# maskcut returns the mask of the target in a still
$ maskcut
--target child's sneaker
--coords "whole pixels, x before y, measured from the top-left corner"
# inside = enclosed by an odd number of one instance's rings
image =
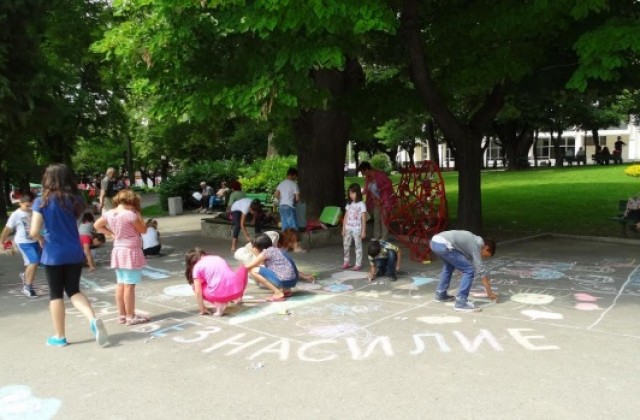
[[[58,347],[63,347],[67,345],[68,345],[68,343],[65,337],[59,338],[55,336],[54,336],[47,338],[47,343],[45,343],[49,346]]]
[[[433,299],[437,302],[450,302],[455,300],[456,298],[453,296],[449,295],[445,292],[441,293],[437,291],[436,290],[435,299]]]
[[[346,261],[345,261],[342,266],[342,268],[343,270],[348,268],[351,267],[350,263]]]
[[[95,337],[97,344],[102,347],[106,346],[108,343],[108,334],[102,320],[95,318],[90,321],[90,327]]]
[[[360,265],[356,265],[351,269],[354,271],[359,271],[361,270],[361,266]]]
[[[39,296],[37,294],[35,291],[31,286],[25,285],[24,285],[22,289],[22,293],[26,296],[31,298],[35,298]]]
[[[393,274],[394,275],[389,275],[389,278],[391,282],[393,282],[397,281],[397,275]]]
[[[482,310],[480,308],[476,308],[472,303],[468,302],[457,302],[454,306],[454,310],[462,312],[478,312]]]

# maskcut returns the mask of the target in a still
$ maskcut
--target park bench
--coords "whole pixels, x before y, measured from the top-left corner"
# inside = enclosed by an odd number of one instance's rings
[[[246,193],[244,198],[249,198],[253,200],[258,200],[263,207],[269,211],[274,211],[273,207],[273,195],[266,193]]]
[[[628,236],[628,231],[636,232],[637,234],[638,230],[636,227],[637,221],[633,219],[623,216],[627,206],[627,200],[619,200],[618,207],[618,212],[616,217],[610,218],[617,222],[621,225],[622,235],[624,236]]]

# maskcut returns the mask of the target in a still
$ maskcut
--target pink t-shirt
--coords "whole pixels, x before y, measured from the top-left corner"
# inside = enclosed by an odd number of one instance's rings
[[[111,256],[111,267],[125,269],[141,269],[147,264],[142,249],[142,242],[141,235],[135,229],[134,224],[138,217],[136,213],[130,210],[122,210],[114,209],[106,212],[104,216],[110,229],[114,234],[114,239],[113,248]]]
[[[202,284],[202,289],[203,299],[212,303],[226,303],[241,298],[247,285],[247,268],[241,265],[236,272],[231,269],[225,260],[218,256],[209,255],[205,255],[194,265],[192,274],[194,279],[199,279]]]

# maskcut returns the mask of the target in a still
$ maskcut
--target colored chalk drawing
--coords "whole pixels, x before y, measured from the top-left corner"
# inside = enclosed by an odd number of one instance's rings
[[[0,388],[0,419],[7,420],[43,420],[52,419],[58,412],[61,406],[61,401],[53,398],[39,398],[33,395],[30,387],[23,385],[10,385]]]
[[[416,287],[422,286],[428,284],[438,283],[440,281],[439,280],[435,278],[417,277],[412,277],[413,285],[418,286]]]
[[[532,305],[545,305],[549,304],[555,300],[555,297],[550,295],[535,293],[518,293],[510,296],[510,300],[514,302]]]
[[[431,316],[426,316],[415,318],[420,322],[427,324],[434,325],[453,324],[458,323],[462,323],[462,318],[457,316],[443,315],[435,315]]]
[[[521,311],[521,315],[522,314],[534,320],[538,319],[553,320],[558,320],[563,319],[564,316],[562,314],[558,313],[543,311],[531,309]]]
[[[337,293],[349,291],[353,289],[353,286],[344,284],[331,284],[324,287],[323,290],[328,291],[333,293]]]
[[[157,280],[161,279],[165,279],[171,277],[171,272],[168,270],[157,268],[152,267],[148,265],[142,269],[142,275],[151,279]]]
[[[181,297],[194,296],[194,292],[192,286],[185,284],[180,285],[176,285],[163,288],[163,293],[168,296]]]
[[[341,281],[355,280],[362,279],[366,279],[368,274],[364,271],[341,271],[331,275],[331,279]]]

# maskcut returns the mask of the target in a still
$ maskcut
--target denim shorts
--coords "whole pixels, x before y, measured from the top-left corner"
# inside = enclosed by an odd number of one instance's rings
[[[138,269],[115,269],[118,284],[136,285],[140,283],[142,276],[142,270]]]
[[[259,267],[259,274],[263,276],[268,281],[278,288],[292,288],[296,286],[298,280],[297,278],[290,280],[281,280],[271,269],[264,267]]]
[[[21,243],[17,244],[18,248],[23,256],[24,265],[36,264],[40,262],[41,252],[42,254],[42,249],[37,241],[32,243]]]

